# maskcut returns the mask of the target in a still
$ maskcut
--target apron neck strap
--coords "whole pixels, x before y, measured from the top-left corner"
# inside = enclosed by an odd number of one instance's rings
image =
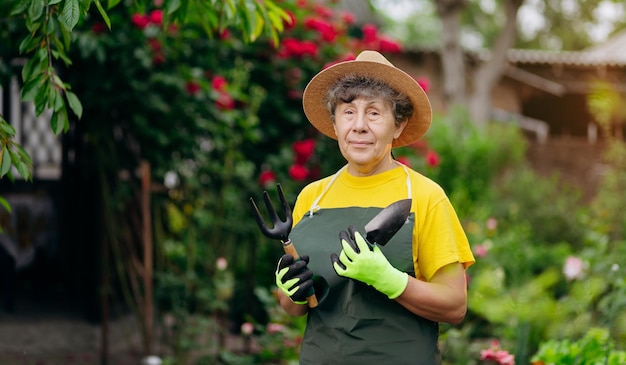
[[[314,212],[320,209],[319,204],[322,198],[330,188],[335,181],[341,173],[341,172],[347,168],[347,165],[345,165],[335,173],[320,195],[318,196],[312,204],[309,210],[309,216],[313,216]],[[412,187],[409,173],[407,167],[403,164],[399,162],[394,160],[396,163],[402,167],[406,175],[406,181],[408,197],[410,199],[412,196]]]

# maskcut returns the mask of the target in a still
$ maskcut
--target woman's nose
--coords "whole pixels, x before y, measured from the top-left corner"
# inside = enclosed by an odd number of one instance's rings
[[[361,132],[367,130],[367,122],[365,113],[358,113],[354,121],[353,128],[353,130],[357,132]]]

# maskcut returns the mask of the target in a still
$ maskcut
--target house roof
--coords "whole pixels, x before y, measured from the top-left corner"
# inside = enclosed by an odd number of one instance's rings
[[[626,66],[626,31],[622,31],[605,42],[581,51],[561,51],[539,50],[510,49],[507,54],[508,60],[512,63],[541,64],[558,64],[582,66],[610,66],[621,67]]]

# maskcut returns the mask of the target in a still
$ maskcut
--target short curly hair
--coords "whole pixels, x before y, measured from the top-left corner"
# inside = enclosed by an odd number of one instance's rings
[[[356,74],[348,74],[335,82],[328,90],[326,94],[325,101],[331,120],[335,123],[334,113],[339,103],[349,103],[359,97],[374,98],[380,98],[391,105],[394,114],[396,126],[412,116],[415,109],[407,96],[398,92],[386,83],[380,80]]]

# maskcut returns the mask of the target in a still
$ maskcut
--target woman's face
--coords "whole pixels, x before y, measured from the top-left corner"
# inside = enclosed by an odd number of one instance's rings
[[[378,98],[368,98],[358,97],[349,103],[339,103],[335,110],[334,127],[341,153],[348,162],[348,171],[357,176],[371,175],[389,170],[395,166],[391,157],[391,151],[393,140],[399,137],[407,122],[405,121],[396,127],[394,115],[390,104]]]

